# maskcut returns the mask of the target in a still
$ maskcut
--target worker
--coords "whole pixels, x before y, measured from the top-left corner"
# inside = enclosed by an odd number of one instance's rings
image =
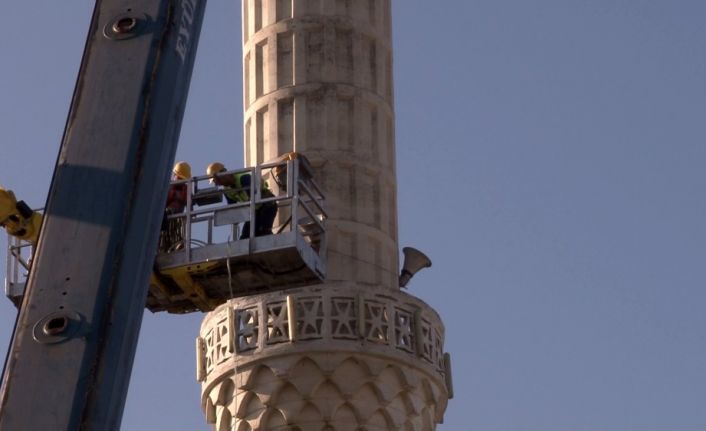
[[[36,245],[43,216],[39,213],[30,209],[24,201],[17,201],[13,192],[0,187],[0,227],[4,227],[9,234],[23,240],[30,242],[33,246]]]
[[[296,152],[288,152],[266,163],[270,164],[277,163],[272,170],[272,176],[275,182],[283,192],[287,192],[287,161],[299,159],[301,164],[306,165],[299,171],[304,175],[308,174],[311,170],[308,159],[303,154]]]
[[[164,252],[172,251],[173,248],[183,248],[184,236],[184,217],[173,218],[169,218],[170,215],[182,213],[187,204],[188,184],[186,183],[170,184],[168,192],[161,232],[160,241],[160,250]],[[171,181],[183,181],[191,178],[191,167],[187,162],[181,161],[174,165],[172,173]]]
[[[181,183],[179,184],[172,184],[169,189],[167,198],[166,209],[170,214],[182,213],[187,203],[187,190],[188,188],[186,183]],[[171,180],[174,181],[183,181],[191,178],[191,166],[186,161],[180,161],[175,164],[173,168]]]
[[[212,176],[211,182],[217,185],[224,187],[224,194],[228,203],[250,202],[251,174],[248,172],[243,172],[231,174],[224,174],[227,170],[223,164],[219,162],[214,162],[209,165],[207,169],[207,175]],[[273,223],[277,213],[277,204],[273,201],[258,203],[255,207],[255,236],[271,235]],[[262,198],[270,198],[275,196],[268,188],[266,183],[262,183],[260,189]],[[240,239],[245,239],[250,237],[250,222],[246,221],[243,226]]]

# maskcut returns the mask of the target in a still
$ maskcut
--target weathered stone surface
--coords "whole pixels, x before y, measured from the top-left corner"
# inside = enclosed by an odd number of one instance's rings
[[[443,349],[444,327],[438,315],[422,301],[399,291],[391,26],[391,0],[243,0],[243,25],[245,136],[245,165],[254,166],[293,150],[308,156],[326,198],[327,220],[327,276],[324,284],[230,300],[205,317],[197,344],[197,378],[202,384],[202,409],[216,431],[366,431],[383,430],[432,431],[442,419],[452,387]]]
[[[244,36],[245,165],[253,166],[290,151],[297,151],[306,155],[314,167],[317,182],[322,185],[329,217],[327,223],[328,251],[327,280],[354,280],[362,284],[397,289],[398,260],[392,65],[389,0],[286,0],[243,0]]]

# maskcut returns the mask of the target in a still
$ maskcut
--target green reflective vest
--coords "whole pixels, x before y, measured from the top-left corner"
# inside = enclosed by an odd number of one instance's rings
[[[224,194],[229,203],[246,202],[250,201],[250,179],[251,175],[247,172],[233,174],[235,186],[231,187],[226,187],[224,190]],[[274,197],[274,194],[267,188],[267,184],[263,182],[261,185],[261,197],[265,198]]]

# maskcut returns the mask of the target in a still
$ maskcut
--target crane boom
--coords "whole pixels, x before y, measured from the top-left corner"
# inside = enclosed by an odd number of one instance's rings
[[[173,163],[206,0],[97,0],[50,190],[41,232],[3,375],[0,399],[0,430],[119,430],[158,237],[170,170]]]

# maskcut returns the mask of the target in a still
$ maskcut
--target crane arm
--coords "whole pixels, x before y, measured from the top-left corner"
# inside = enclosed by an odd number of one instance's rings
[[[2,378],[0,398],[0,430],[119,430],[125,399],[154,258],[171,166],[173,162],[205,6],[205,0],[97,0],[49,193],[38,244]]]

